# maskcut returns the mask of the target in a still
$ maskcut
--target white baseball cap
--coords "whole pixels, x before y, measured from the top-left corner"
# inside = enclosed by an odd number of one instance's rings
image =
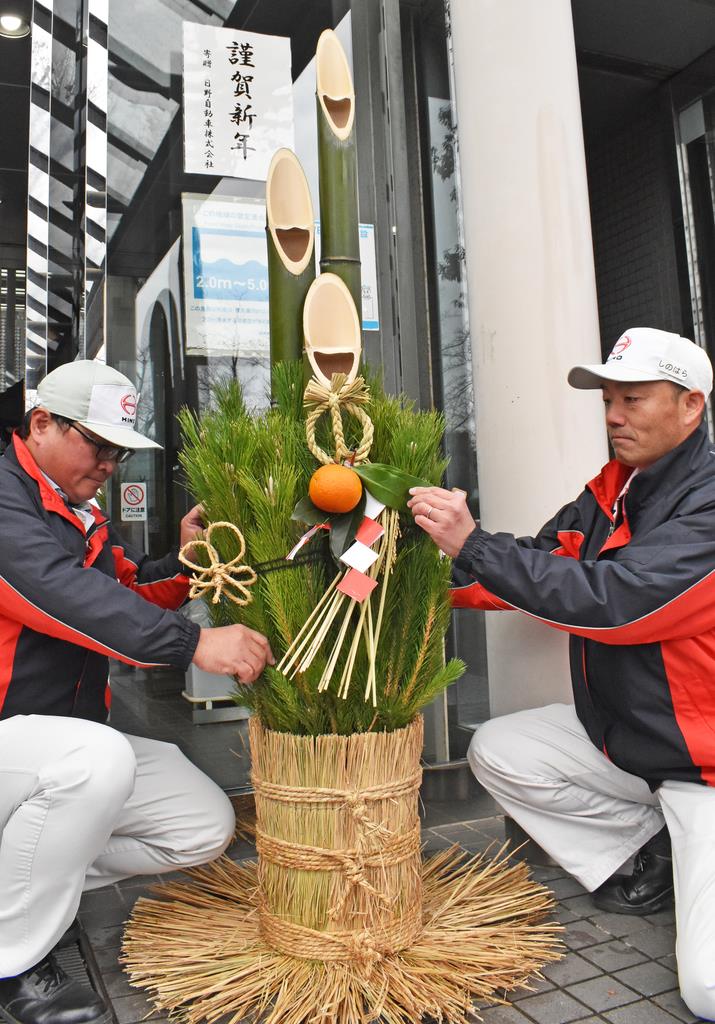
[[[160,445],[134,430],[138,400],[136,388],[127,377],[103,363],[92,360],[78,360],[62,365],[49,373],[38,385],[34,405],[71,420],[93,432],[97,437],[115,446],[131,449],[162,448]]]
[[[570,385],[578,389],[592,389],[601,387],[604,381],[637,382],[666,380],[682,385],[685,389],[701,391],[707,399],[713,387],[713,372],[712,365],[705,350],[691,341],[676,334],[652,328],[629,328],[618,340],[604,364],[574,366],[570,371],[567,378]]]

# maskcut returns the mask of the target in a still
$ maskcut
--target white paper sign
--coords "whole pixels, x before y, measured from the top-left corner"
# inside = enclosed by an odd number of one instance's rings
[[[359,224],[359,252],[361,264],[361,280],[362,302],[361,316],[362,320],[362,329],[366,331],[379,331],[379,317],[377,283],[377,274],[374,231],[374,224]],[[320,221],[315,221],[315,244],[316,264],[319,273],[320,249]]]
[[[280,147],[293,148],[293,117],[290,40],[288,38],[183,22],[184,168],[186,172],[265,180],[272,155]]]
[[[121,521],[147,521],[147,491],[145,482],[127,482],[121,484]]]
[[[191,354],[232,355],[261,358],[270,355],[267,252],[265,228],[265,204],[258,202],[228,197],[215,198],[184,194],[182,198],[183,220],[184,289],[186,316],[186,352]]]

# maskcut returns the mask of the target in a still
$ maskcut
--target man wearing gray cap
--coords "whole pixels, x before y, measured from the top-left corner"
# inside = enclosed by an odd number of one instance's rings
[[[160,873],[203,863],[222,854],[234,831],[234,817],[228,797],[171,744],[121,734],[106,725],[108,701],[108,656],[132,665],[188,667],[192,662],[202,669],[254,681],[273,658],[266,638],[241,625],[204,630],[175,611],[187,598],[189,583],[175,552],[155,562],[127,546],[92,499],[117,466],[138,449],[160,447],[135,430],[137,394],[132,382],[115,370],[95,361],[79,361],[56,368],[40,383],[35,404],[0,462],[0,891],[0,1021],[16,1024],[103,1024],[111,1017],[102,999],[61,971],[51,952],[73,921],[82,892],[135,875]],[[191,541],[201,528],[200,508],[193,508],[181,522],[181,544]]]
[[[705,351],[688,340],[661,330],[634,327],[619,338],[605,364],[573,367],[567,378],[574,388],[602,390],[607,431],[615,456],[575,501],[566,505],[532,538],[485,532],[473,521],[463,495],[438,488],[414,488],[409,505],[417,523],[452,557],[455,607],[519,610],[569,634],[574,706],[559,704],[491,719],[476,731],[467,757],[479,781],[536,842],[590,891],[598,908],[639,915],[656,911],[675,898],[679,981],[682,996],[693,1014],[715,1021],[715,580],[715,456],[704,422],[704,404],[712,389],[713,371]],[[613,873],[635,854],[632,874]]]

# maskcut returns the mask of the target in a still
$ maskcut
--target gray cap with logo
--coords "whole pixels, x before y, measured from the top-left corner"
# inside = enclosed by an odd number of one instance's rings
[[[49,373],[39,384],[34,405],[76,422],[91,431],[99,438],[115,446],[132,449],[162,448],[161,446],[135,430],[138,395],[135,387],[127,377],[103,363],[92,360],[78,360],[63,365]]]

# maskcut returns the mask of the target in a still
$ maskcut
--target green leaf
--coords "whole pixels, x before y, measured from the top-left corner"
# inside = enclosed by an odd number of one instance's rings
[[[373,497],[387,506],[405,512],[410,488],[420,486],[430,486],[427,482],[417,477],[413,476],[394,466],[376,463],[370,463],[352,467],[362,480]]]
[[[331,552],[336,561],[339,561],[340,557],[354,541],[356,533],[363,519],[366,500],[365,490],[364,489],[360,500],[353,510],[346,513],[335,515],[331,518],[331,526],[329,535]]]
[[[297,502],[292,512],[291,519],[311,526],[326,522],[332,521],[332,515],[318,508],[307,495]]]

